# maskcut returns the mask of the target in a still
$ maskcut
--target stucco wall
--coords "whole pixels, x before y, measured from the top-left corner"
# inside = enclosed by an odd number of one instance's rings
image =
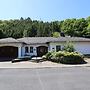
[[[12,46],[17,47],[21,47],[23,45],[20,43],[2,43],[1,42],[0,47],[5,46]]]
[[[38,44],[28,45],[24,45],[20,43],[9,43],[5,44],[4,42],[4,44],[0,44],[0,48],[2,46],[13,46],[18,47],[18,57],[22,57],[26,54],[32,56],[33,55],[37,56],[37,47],[42,46],[47,46],[48,47],[48,51],[56,51],[56,45],[61,45],[61,50],[63,47],[65,43],[66,45],[66,42],[58,42],[52,43],[52,42],[48,44]],[[74,42],[73,44],[75,48],[75,50],[83,54],[90,54],[90,42]],[[28,52],[29,50],[29,53],[25,53],[25,47],[28,47],[29,48]],[[33,53],[30,53],[30,47],[33,47]]]
[[[56,51],[56,46],[59,45],[61,46],[61,50],[62,49],[65,43],[66,42],[57,42],[53,43],[50,43],[49,46],[49,51]]]
[[[22,48],[22,56],[27,55],[34,56],[32,55],[37,56],[37,47],[42,46],[47,46],[48,48],[48,45],[46,44],[36,44],[34,45],[24,45]],[[29,53],[25,53],[25,47],[28,47],[29,51]],[[30,47],[33,47],[33,53],[30,53]]]
[[[75,50],[83,54],[90,54],[90,42],[73,42],[73,43]],[[59,42],[55,43],[51,43],[49,44],[50,46],[49,47],[49,51],[53,51],[53,47],[56,52],[56,45],[61,45],[61,47],[62,49],[65,43],[66,45],[66,42],[62,42],[58,43]]]

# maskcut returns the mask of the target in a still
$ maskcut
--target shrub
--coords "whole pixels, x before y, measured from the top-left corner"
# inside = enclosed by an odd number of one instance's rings
[[[68,53],[66,53],[62,59],[63,60],[60,60],[61,63],[68,64],[79,64],[84,63],[84,59],[83,56],[78,53],[73,52],[71,53],[66,54]]]
[[[46,55],[43,55],[42,58],[44,61],[47,60]]]
[[[64,45],[63,50],[69,52],[74,52],[75,50],[73,43],[69,42],[68,42]]]
[[[53,37],[57,37],[56,38],[60,37],[60,33],[58,32],[54,32],[53,35]]]
[[[47,60],[50,60],[51,58],[52,52],[49,52],[45,55]]]
[[[68,64],[77,64],[84,63],[84,60],[83,55],[79,54],[81,53],[75,52],[68,52],[64,51],[61,51],[57,52],[50,52],[46,54],[47,59],[53,61],[54,62]]]
[[[43,54],[42,59],[46,59],[46,55],[44,55]]]
[[[60,51],[55,53],[57,54],[54,56],[59,57],[64,56],[64,51]]]

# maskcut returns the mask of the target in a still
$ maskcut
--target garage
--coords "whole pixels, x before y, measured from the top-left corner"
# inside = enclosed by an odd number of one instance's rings
[[[0,58],[17,58],[18,56],[18,47],[10,46],[3,46],[1,47],[0,48]]]

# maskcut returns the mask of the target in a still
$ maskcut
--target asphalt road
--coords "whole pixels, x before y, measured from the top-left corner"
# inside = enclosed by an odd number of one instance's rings
[[[90,67],[74,67],[72,68],[52,68],[36,69],[0,69],[0,90],[90,90]]]

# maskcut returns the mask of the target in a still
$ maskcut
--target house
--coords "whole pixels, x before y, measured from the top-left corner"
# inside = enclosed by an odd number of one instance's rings
[[[65,45],[67,41],[72,41],[74,44],[75,50],[83,54],[90,54],[90,39],[77,37],[60,37],[56,38],[52,37],[23,37],[25,38],[16,39],[12,38],[8,38],[0,39],[0,58],[18,58],[16,57],[20,58],[28,55],[29,56],[37,56],[39,57],[45,54],[49,51],[57,51],[62,50],[62,49],[64,45],[64,43]]]

